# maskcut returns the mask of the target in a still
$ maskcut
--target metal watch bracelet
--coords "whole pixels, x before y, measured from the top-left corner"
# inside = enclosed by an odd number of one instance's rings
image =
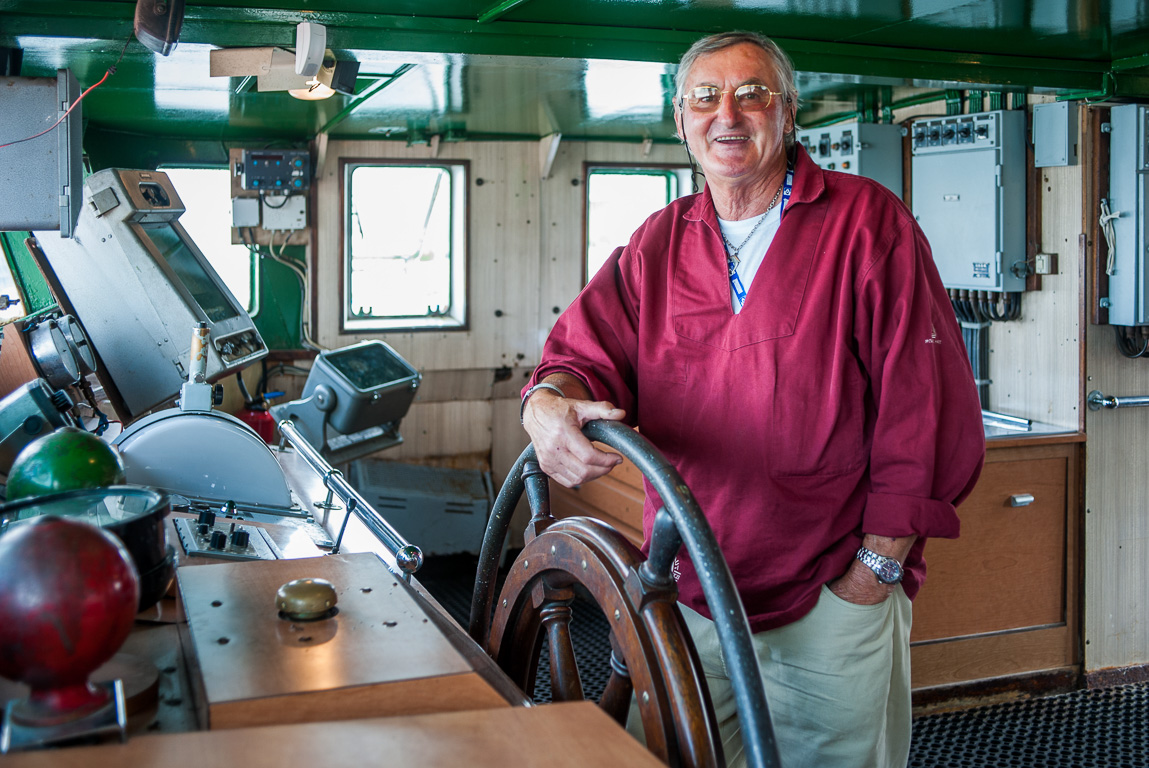
[[[565,399],[565,393],[556,385],[544,382],[540,382],[530,387],[524,394],[520,406],[520,424],[524,424],[525,407],[527,400],[537,391],[541,389],[551,390],[561,397]]]

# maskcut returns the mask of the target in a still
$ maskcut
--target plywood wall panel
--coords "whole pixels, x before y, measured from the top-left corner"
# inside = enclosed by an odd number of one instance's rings
[[[1024,293],[1021,317],[1017,321],[993,324],[990,329],[990,409],[1052,424],[1075,431],[1081,428],[1081,313],[1082,271],[1078,252],[1083,197],[1082,166],[1040,168],[1042,225],[1039,244],[1042,253],[1057,254],[1058,273],[1041,277],[1041,290]]]
[[[1087,672],[1149,663],[1149,588],[1146,573],[1147,543],[1149,539],[1149,502],[1146,497],[1144,474],[1149,461],[1149,408],[1126,408],[1084,412],[1087,431],[1084,534],[1085,538],[1084,591],[1085,668]],[[1149,359],[1127,359],[1118,353],[1111,326],[1087,324],[1084,393],[1097,389],[1110,396],[1149,394]],[[1091,204],[1084,209],[1083,218],[1087,225],[1099,214],[1093,204],[1107,190],[1087,190]],[[1096,159],[1088,130],[1082,130],[1082,158]],[[1108,120],[1108,111],[1102,109],[1099,120]],[[1091,254],[1096,250],[1095,242],[1086,245]],[[1092,183],[1092,174],[1085,172],[1086,184]]]
[[[342,260],[339,162],[340,158],[427,159],[429,152],[425,146],[408,147],[396,142],[331,142],[319,186],[318,257],[315,261],[319,281],[318,304],[320,332],[318,341],[327,346],[339,346],[366,338],[383,338],[420,370],[472,368],[495,368],[528,358],[537,342],[534,330],[538,326],[536,294],[538,282],[538,163],[536,147],[532,142],[440,144],[439,160],[465,159],[471,163],[467,194],[469,207],[468,330],[356,334],[339,334],[339,280]]]
[[[405,440],[401,445],[387,450],[382,457],[393,460],[423,459],[430,457],[442,457],[458,454],[489,453],[491,449],[492,415],[492,401],[454,401],[452,402],[414,403],[400,426],[400,432]]]
[[[525,445],[527,440],[518,421],[518,390],[540,358],[543,341],[556,319],[583,286],[583,162],[680,162],[685,156],[680,146],[655,146],[644,156],[642,144],[561,143],[549,179],[542,180],[538,145],[534,142],[484,142],[440,144],[438,159],[464,159],[470,162],[469,217],[468,330],[345,334],[338,333],[340,272],[342,264],[340,158],[427,159],[431,153],[427,146],[408,147],[400,143],[331,141],[318,183],[317,252],[311,257],[318,276],[317,306],[320,343],[333,348],[368,338],[382,338],[424,374],[424,384],[402,427],[405,444],[386,453],[388,458],[413,460],[483,451],[490,452],[498,483]],[[497,380],[500,369],[510,369],[510,378]]]

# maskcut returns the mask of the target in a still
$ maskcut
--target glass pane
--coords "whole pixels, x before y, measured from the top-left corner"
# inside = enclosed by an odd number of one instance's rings
[[[451,199],[452,183],[450,170],[438,167],[361,166],[353,169],[349,186],[350,205],[347,224],[349,257],[348,304],[350,317],[375,318],[428,317],[447,313],[452,307]]]
[[[164,169],[185,206],[186,211],[178,220],[241,305],[249,311],[253,310],[252,297],[253,256],[245,245],[231,243],[231,192],[229,172],[226,168]]]
[[[653,213],[669,203],[674,193],[674,176],[669,172],[632,173],[602,172],[590,171],[587,188],[588,200],[587,281],[594,275],[616,247],[626,245],[634,231]]]
[[[137,230],[141,236],[150,238],[157,248],[160,254],[168,263],[211,322],[215,323],[234,317],[238,314],[215,281],[210,278],[198,259],[180,236],[171,223],[160,226]]]

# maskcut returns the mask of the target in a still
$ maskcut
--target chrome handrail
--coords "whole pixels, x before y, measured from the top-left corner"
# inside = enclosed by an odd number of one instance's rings
[[[1140,407],[1149,406],[1149,396],[1106,396],[1099,390],[1092,390],[1087,397],[1087,404],[1090,410],[1095,411],[1102,409],[1113,409],[1125,407]]]
[[[411,575],[418,571],[423,563],[423,556],[420,549],[406,541],[404,537],[349,484],[340,471],[332,467],[306,439],[289,418],[278,422],[280,434],[321,478],[326,488],[340,498],[347,506],[347,515],[354,513],[368,529],[386,548],[386,554],[390,556],[389,567],[409,583]],[[342,538],[342,529],[332,553],[337,553]],[[345,518],[343,529],[347,526]]]

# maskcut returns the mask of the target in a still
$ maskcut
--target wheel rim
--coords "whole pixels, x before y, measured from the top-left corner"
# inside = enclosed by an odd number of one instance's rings
[[[488,652],[520,688],[531,691],[541,648],[546,647],[551,659],[552,695],[556,701],[584,698],[569,631],[570,609],[576,583],[589,591],[611,625],[612,674],[599,704],[623,725],[629,708],[629,688],[633,687],[649,750],[669,765],[710,766],[723,764],[711,706],[696,653],[684,628],[676,600],[676,588],[643,584],[637,570],[645,558],[632,544],[606,524],[587,518],[570,518],[551,524],[527,544],[510,569],[493,615]],[[626,675],[620,674],[620,661],[625,665]]]

